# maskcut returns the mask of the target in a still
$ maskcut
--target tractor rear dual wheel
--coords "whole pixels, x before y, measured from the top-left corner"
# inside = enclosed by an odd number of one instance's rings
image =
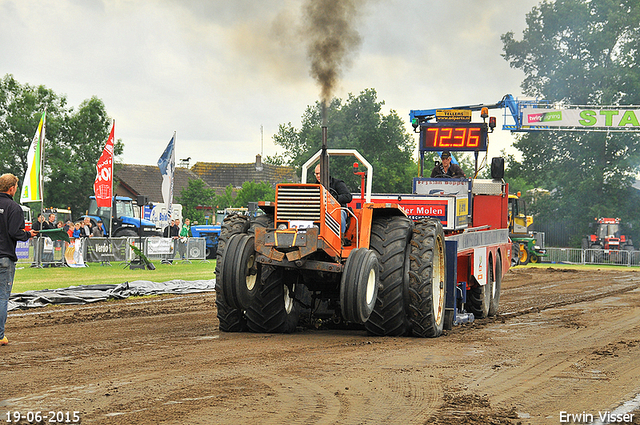
[[[216,269],[215,267],[216,282],[215,286],[216,292],[216,304],[220,330],[224,332],[240,332],[247,329],[246,319],[243,314],[242,310],[234,307],[227,301],[223,283],[224,268],[223,266],[225,253],[227,250],[228,241],[236,234],[244,234],[248,231],[250,224],[247,216],[235,215],[228,215],[224,220],[221,227],[221,231],[218,243],[218,249],[216,253]]]
[[[409,306],[409,262],[410,242],[412,234],[413,223],[408,217],[378,217],[372,222],[370,245],[371,249],[377,254],[380,267],[380,287],[374,309],[365,326],[369,334],[381,336],[404,336],[410,332],[410,326],[408,310]]]
[[[295,331],[298,322],[300,310],[296,300],[296,284],[286,285],[286,274],[284,268],[273,266],[262,266],[261,277],[261,283],[252,302],[248,306],[246,311],[247,323],[250,330],[254,332],[267,333],[290,333]]]
[[[227,243],[226,250],[221,261],[223,271],[221,285],[227,302],[232,308],[243,310],[250,304],[255,297],[258,286],[259,275],[260,269],[255,261],[254,237],[243,233],[239,233],[232,236]]]
[[[409,306],[408,313],[412,334],[419,337],[436,337],[441,335],[444,327],[445,320],[446,274],[445,240],[442,225],[438,219],[427,218],[415,223],[411,240],[409,278]]]

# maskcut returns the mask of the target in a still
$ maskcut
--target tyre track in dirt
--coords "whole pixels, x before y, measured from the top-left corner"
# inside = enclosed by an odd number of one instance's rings
[[[504,280],[500,315],[455,328],[438,339],[370,337],[364,331],[306,330],[289,335],[219,333],[215,317],[214,294],[157,297],[150,300],[130,300],[74,307],[48,307],[35,314],[10,314],[8,324],[10,345],[4,348],[0,375],[12,384],[1,389],[0,405],[10,410],[80,410],[83,423],[110,424],[155,423],[234,424],[238,423],[295,424],[317,423],[334,424],[424,423],[445,424],[535,424],[557,423],[558,409],[612,408],[634,396],[640,372],[640,313],[640,273],[629,271],[570,272],[517,267]]]
[[[537,424],[558,423],[560,411],[592,412],[596,418],[598,411],[611,410],[640,392],[638,381],[640,373],[640,284],[637,273],[623,273],[604,286],[602,280],[581,284],[563,292],[568,299],[563,301],[549,300],[548,296],[538,297],[539,305],[502,312],[498,318],[481,320],[477,328],[479,332],[469,363],[482,363],[482,367],[470,368],[468,363],[458,363],[457,367],[468,370],[465,377],[453,391],[458,390],[462,395],[482,398],[489,394],[485,401],[491,405],[489,417],[481,417],[469,411],[451,416],[456,407],[444,405],[439,416],[456,417],[456,423],[508,423]],[[505,297],[508,305],[519,305],[521,298],[514,304],[510,298],[521,293],[526,300],[530,293],[551,285],[547,281],[521,286]],[[526,357],[521,355],[518,345],[526,347]],[[594,318],[607,317],[605,322]],[[479,357],[490,360],[482,362]]]

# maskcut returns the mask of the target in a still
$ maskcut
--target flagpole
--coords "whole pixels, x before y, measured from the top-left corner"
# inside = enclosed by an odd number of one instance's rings
[[[112,237],[112,230],[113,212],[113,208],[115,196],[113,189],[113,182],[114,178],[113,173],[114,168],[115,146],[115,119],[113,119],[112,126],[114,130],[114,141],[113,139],[114,147],[114,154],[112,154],[111,163],[111,195],[109,221],[109,237]]]
[[[173,139],[174,141],[173,145],[173,149],[171,157],[173,171],[172,172],[170,187],[170,196],[169,200],[168,211],[169,221],[171,220],[173,205],[173,195],[175,172],[175,155],[176,145],[177,141],[176,136],[177,131],[174,131]]]
[[[44,181],[44,168],[45,150],[44,143],[45,139],[46,121],[46,113],[47,109],[45,105],[44,117],[42,129],[40,135],[40,147],[41,151],[40,166],[40,172],[38,177],[39,179],[39,188],[40,194],[39,192],[41,203],[41,208],[40,210],[42,214],[44,211],[44,189],[43,185]]]

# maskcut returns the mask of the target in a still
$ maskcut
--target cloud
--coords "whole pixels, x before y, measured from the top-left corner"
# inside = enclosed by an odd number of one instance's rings
[[[302,0],[293,0],[158,0],[147,2],[123,0],[0,0],[2,16],[0,74],[12,73],[22,84],[45,85],[59,94],[65,94],[73,107],[94,95],[104,100],[108,113],[116,120],[116,137],[125,141],[124,163],[155,164],[174,131],[177,131],[177,155],[207,161],[252,162],[260,151],[260,125],[264,125],[265,155],[273,155],[278,149],[270,141],[279,124],[291,122],[297,127],[305,108],[320,99],[320,88],[311,76]],[[508,91],[518,96],[521,73],[511,69],[501,56],[499,35],[512,29],[517,35],[525,26],[525,15],[537,1],[477,0],[454,0],[447,2],[415,0],[354,0],[354,30],[358,41],[350,45],[332,94],[342,98],[370,87],[375,88],[388,109],[394,109],[408,122],[408,110],[497,101]],[[513,140],[507,132],[504,145]]]

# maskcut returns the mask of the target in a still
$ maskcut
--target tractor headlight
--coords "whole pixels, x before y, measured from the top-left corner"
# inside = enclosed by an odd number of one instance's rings
[[[278,225],[277,230],[285,230],[289,227],[284,223],[282,223]]]

